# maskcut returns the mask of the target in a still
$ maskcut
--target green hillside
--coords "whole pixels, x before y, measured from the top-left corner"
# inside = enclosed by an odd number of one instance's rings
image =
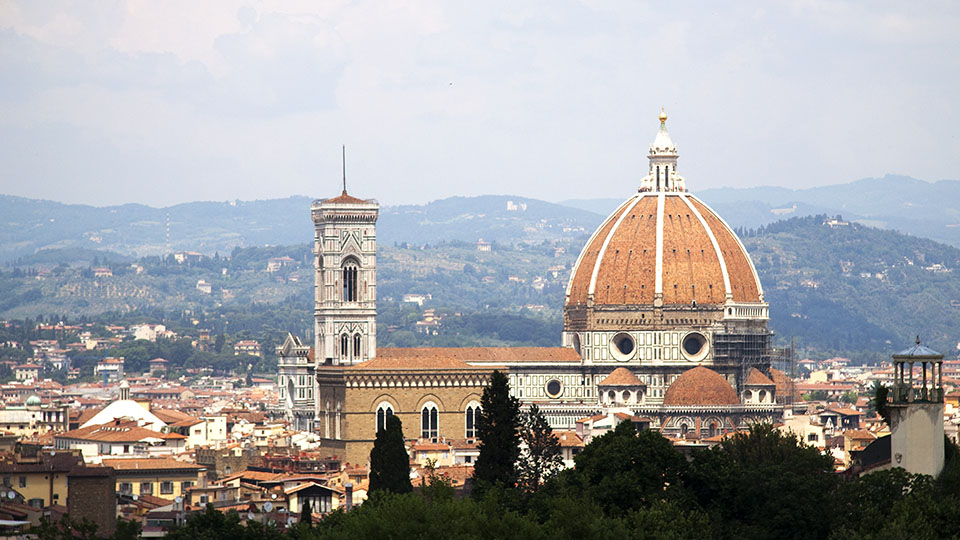
[[[928,345],[952,355],[960,336],[960,250],[933,241],[855,224],[831,224],[824,216],[789,219],[757,229],[739,231],[757,267],[771,310],[771,326],[781,344],[795,339],[801,353],[815,357],[846,355],[859,359],[880,360],[911,342],[918,333]],[[269,341],[280,339],[286,331],[311,336],[312,267],[308,244],[263,248],[236,248],[227,256],[205,258],[199,262],[178,264],[171,258],[147,257],[134,260],[114,254],[79,250],[42,251],[0,273],[0,317],[11,319],[42,316],[75,320],[167,322],[191,332],[202,328]],[[378,261],[378,338],[382,345],[558,345],[560,340],[563,296],[570,269],[588,234],[567,232],[569,236],[532,243],[493,243],[491,251],[478,251],[474,242],[455,241],[426,244],[381,244]],[[269,258],[287,256],[293,261],[271,273],[266,270]],[[420,303],[403,301],[410,294],[431,295]],[[95,276],[95,268],[110,268],[112,276]],[[200,280],[210,285],[210,293],[197,289]]]
[[[863,356],[875,353],[882,357],[909,344],[918,334],[929,346],[951,355],[960,337],[960,249],[925,239],[855,224],[829,226],[825,216],[812,216],[778,222],[757,230],[741,231],[741,236],[757,267],[771,310],[771,326],[782,338],[797,337],[801,347],[818,356],[840,353]]]

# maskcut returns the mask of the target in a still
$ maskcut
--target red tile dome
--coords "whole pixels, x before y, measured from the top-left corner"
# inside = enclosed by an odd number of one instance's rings
[[[662,295],[663,305],[724,304],[728,299],[738,303],[763,303],[761,284],[749,256],[733,230],[711,209],[696,197],[686,192],[652,193],[640,192],[623,203],[595,232],[582,251],[568,283],[566,306],[607,305],[652,305],[658,292]]]
[[[715,406],[736,405],[740,403],[736,392],[723,376],[705,367],[699,366],[688,370],[682,374],[670,385],[664,396],[663,405],[668,406]]]

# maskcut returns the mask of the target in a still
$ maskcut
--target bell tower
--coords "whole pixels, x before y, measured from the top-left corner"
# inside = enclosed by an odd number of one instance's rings
[[[913,474],[924,474],[937,477],[943,468],[945,459],[943,414],[944,410],[944,393],[942,383],[942,369],[943,355],[920,344],[919,336],[914,346],[893,355],[895,381],[890,391],[891,466],[900,467]]]
[[[310,210],[315,227],[315,351],[316,365],[351,365],[369,360],[376,356],[376,236],[375,225],[378,218],[379,206],[378,201],[361,199],[348,195],[345,186],[342,195],[332,198],[315,201]]]

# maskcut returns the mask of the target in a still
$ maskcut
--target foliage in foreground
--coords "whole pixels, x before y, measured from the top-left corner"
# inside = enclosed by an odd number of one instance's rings
[[[754,427],[749,434],[735,435],[712,449],[695,451],[688,460],[655,431],[636,431],[630,423],[622,423],[614,430],[596,439],[576,458],[577,468],[563,471],[529,494],[517,488],[490,485],[481,498],[455,498],[453,489],[433,477],[419,493],[394,494],[383,490],[349,513],[335,512],[316,524],[300,524],[284,533],[256,522],[243,522],[236,512],[221,513],[210,507],[189,517],[186,525],[171,532],[169,539],[197,538],[214,540],[277,539],[285,536],[293,540],[373,538],[398,539],[421,538],[506,538],[541,539],[570,538],[687,540],[845,539],[860,538],[871,540],[960,538],[960,452],[948,442],[946,469],[937,480],[896,469],[871,473],[849,481],[833,472],[830,458],[767,425]],[[94,530],[85,529],[80,537],[95,540]],[[43,538],[66,539],[65,535],[39,536]]]

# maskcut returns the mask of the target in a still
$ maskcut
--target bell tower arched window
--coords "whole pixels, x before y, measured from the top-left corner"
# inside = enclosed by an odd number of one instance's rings
[[[342,299],[346,302],[354,302],[358,301],[358,290],[357,286],[358,276],[358,266],[355,260],[351,259],[344,263],[342,270],[342,276],[343,290]]]
[[[353,339],[353,359],[357,359],[361,358],[361,336],[358,332],[358,334],[354,334]]]
[[[340,356],[342,360],[348,359],[349,351],[349,336],[345,333],[341,335],[340,352]]]
[[[466,408],[465,431],[465,437],[469,439],[476,438],[477,436],[477,426],[481,410],[479,404],[473,402]]]
[[[388,403],[381,403],[377,410],[377,426],[376,430],[378,434],[382,430],[386,430],[386,424],[387,418],[394,414],[393,406]]]
[[[438,437],[438,410],[436,405],[431,402],[424,405],[421,412],[421,438],[425,439],[436,440]]]

